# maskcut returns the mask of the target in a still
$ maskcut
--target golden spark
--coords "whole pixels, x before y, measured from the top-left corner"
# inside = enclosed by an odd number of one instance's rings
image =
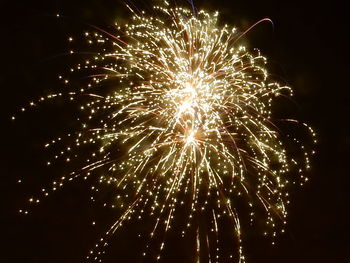
[[[202,11],[195,13],[187,9],[178,7],[173,8],[166,4],[154,7],[155,16],[149,16],[144,12],[136,12],[130,8],[133,16],[129,24],[115,25],[120,34],[110,34],[100,29],[85,33],[88,43],[98,48],[98,54],[73,68],[71,72],[90,70],[95,71],[86,87],[68,93],[72,100],[89,97],[88,102],[81,105],[82,114],[88,118],[81,123],[82,129],[66,136],[74,139],[74,145],[68,145],[47,164],[52,165],[57,159],[64,158],[68,163],[80,157],[79,150],[89,144],[96,146],[88,158],[84,153],[81,158],[86,165],[54,182],[52,189],[43,189],[44,196],[61,187],[65,182],[98,174],[100,183],[109,183],[120,192],[112,206],[120,207],[120,215],[87,258],[101,262],[101,253],[107,245],[107,239],[128,221],[153,217],[154,223],[148,234],[150,242],[155,235],[161,236],[168,232],[179,213],[187,219],[181,235],[186,235],[192,227],[196,229],[197,256],[200,257],[199,247],[207,246],[209,262],[245,261],[242,244],[243,232],[241,218],[250,218],[252,224],[258,212],[259,220],[265,217],[267,230],[265,234],[274,237],[279,230],[283,232],[287,214],[288,193],[286,187],[293,182],[291,174],[298,174],[302,182],[306,180],[305,172],[310,166],[309,151],[296,139],[281,132],[272,118],[272,104],[278,96],[292,96],[292,89],[278,83],[271,78],[266,69],[266,58],[256,49],[249,51],[243,46],[238,45],[240,35],[234,27],[218,25],[218,13],[213,14]],[[223,218],[230,219],[232,226],[232,236],[236,243],[236,258],[231,254],[230,259],[220,258],[219,234]],[[286,141],[291,142],[302,152],[302,158],[294,156],[289,152]],[[207,229],[197,226],[197,218],[207,221]],[[155,260],[160,258],[166,243],[161,242]],[[59,93],[40,98],[39,102],[64,95]],[[241,199],[246,207],[241,213],[237,206]],[[315,134],[309,126],[300,124],[310,132],[314,141]],[[102,88],[105,84],[112,91],[107,95]],[[48,147],[63,139],[59,138],[45,145]],[[70,85],[67,77],[59,76],[65,84]],[[31,198],[29,202],[39,202],[39,199]]]

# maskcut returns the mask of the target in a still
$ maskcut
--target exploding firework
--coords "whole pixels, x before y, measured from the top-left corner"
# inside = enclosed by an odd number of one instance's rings
[[[98,176],[99,185],[110,184],[115,190],[115,204],[121,212],[87,259],[100,262],[109,238],[130,221],[151,219],[151,227],[147,233],[142,234],[147,240],[144,255],[150,257],[152,261],[160,259],[166,243],[164,237],[181,216],[177,227],[183,236],[195,233],[196,247],[198,260],[203,257],[209,262],[245,262],[243,251],[244,226],[265,220],[265,235],[276,236],[277,232],[283,232],[287,214],[286,209],[288,198],[287,186],[300,178],[300,182],[307,180],[304,174],[309,167],[309,151],[295,138],[281,131],[272,116],[272,104],[278,96],[292,96],[292,91],[289,87],[281,85],[271,78],[266,69],[266,58],[257,50],[248,50],[237,43],[242,34],[232,27],[218,25],[218,13],[212,14],[202,11],[196,12],[177,7],[173,8],[166,4],[154,7],[154,17],[131,9],[133,16],[129,24],[116,25],[117,34],[111,34],[100,29],[85,33],[88,43],[99,50],[96,55],[72,68],[71,72],[89,72],[90,82],[80,89],[66,93],[73,101],[81,100],[80,129],[65,136],[69,142],[48,164],[53,165],[55,161],[61,158],[68,162],[78,159],[83,165],[71,173],[55,181],[51,189],[42,189],[45,196],[72,180]],[[229,236],[235,250],[225,258],[220,258],[220,226],[227,221],[232,226]],[[148,248],[153,241],[159,244],[155,255],[148,255]],[[300,124],[301,129],[306,129],[314,141],[315,134],[309,126]],[[65,95],[58,93],[41,98],[39,102]],[[61,137],[45,145],[49,148],[58,141],[65,141]],[[205,246],[208,255],[203,256],[200,250]],[[29,202],[40,202],[35,198],[31,198]],[[284,122],[298,123],[291,119]],[[68,84],[68,78],[60,76]]]

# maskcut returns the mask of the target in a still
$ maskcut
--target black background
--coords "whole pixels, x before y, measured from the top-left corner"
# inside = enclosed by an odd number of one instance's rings
[[[30,194],[35,191],[55,173],[49,174],[42,167],[46,157],[42,150],[42,144],[53,135],[59,135],[70,109],[53,110],[46,115],[36,110],[22,117],[14,124],[9,120],[12,113],[32,98],[59,89],[61,84],[57,80],[57,74],[65,69],[67,61],[63,58],[68,49],[67,38],[79,34],[91,24],[107,29],[111,27],[116,17],[127,18],[128,14],[121,1],[102,0],[22,1],[0,2],[1,18],[0,102],[4,118],[2,129],[5,133],[2,137],[2,163],[0,188],[1,196],[1,244],[0,262],[81,262],[103,228],[98,225],[91,228],[91,222],[96,216],[88,201],[89,197],[88,186],[83,184],[72,185],[50,197],[25,218],[16,213]],[[197,0],[196,7],[220,11],[222,22],[245,28],[264,17],[273,19],[274,29],[267,23],[260,24],[247,35],[250,47],[258,47],[269,59],[271,66],[295,91],[296,117],[310,124],[318,133],[317,155],[313,158],[309,184],[297,191],[292,191],[292,203],[289,207],[288,233],[279,237],[276,246],[253,246],[247,251],[248,262],[322,262],[349,262],[350,241],[349,222],[349,153],[350,139],[349,128],[350,98],[349,73],[349,28],[347,8],[339,1],[300,1],[249,1]],[[147,9],[152,5],[146,1],[134,1],[135,5]],[[129,262],[124,258],[113,257],[107,258],[106,262]],[[134,252],[130,243],[125,254]],[[24,179],[24,184],[15,184],[19,177]],[[60,19],[55,18],[56,13],[62,14]],[[191,253],[179,249],[178,253]],[[178,5],[187,3],[179,0]]]

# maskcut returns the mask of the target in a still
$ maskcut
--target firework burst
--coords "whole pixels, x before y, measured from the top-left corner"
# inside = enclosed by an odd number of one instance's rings
[[[306,180],[304,173],[309,167],[309,153],[298,140],[280,131],[272,117],[272,103],[276,97],[293,95],[291,89],[276,82],[269,75],[266,69],[266,58],[257,50],[249,51],[237,42],[241,35],[231,26],[218,26],[218,13],[212,14],[203,11],[195,12],[182,8],[172,8],[166,5],[153,7],[157,16],[151,17],[144,13],[131,10],[133,17],[128,25],[116,25],[119,34],[110,34],[100,29],[85,33],[88,43],[97,47],[98,53],[70,70],[74,72],[93,71],[89,76],[91,80],[84,88],[66,93],[74,100],[89,101],[81,104],[81,129],[66,136],[74,139],[74,144],[68,144],[47,164],[52,165],[56,159],[62,158],[71,163],[74,157],[86,163],[70,174],[55,181],[52,188],[43,190],[44,196],[76,178],[97,176],[100,183],[111,184],[117,193],[116,197],[121,213],[88,257],[94,261],[100,261],[109,237],[129,221],[151,218],[153,223],[146,236],[150,245],[155,238],[160,245],[154,259],[160,259],[166,243],[164,237],[179,216],[186,219],[181,231],[183,237],[194,229],[197,237],[197,258],[201,258],[200,248],[206,246],[208,262],[245,261],[242,245],[243,231],[242,218],[253,224],[256,217],[265,218],[266,226],[265,234],[274,236],[283,229],[287,214],[288,195],[286,188],[298,174],[302,182]],[[220,258],[220,226],[223,220],[229,220],[232,226],[231,237],[236,253],[232,253],[226,258]],[[63,93],[49,95],[38,101],[61,97]],[[92,144],[90,156],[86,157],[85,147]],[[299,125],[309,131],[313,138],[314,132],[307,125]],[[294,155],[288,151],[289,142],[294,143],[293,149]],[[65,138],[59,138],[45,145],[47,147]],[[40,202],[35,198],[31,198],[29,202]],[[68,84],[68,78],[59,77]],[[244,209],[237,209],[243,203]]]

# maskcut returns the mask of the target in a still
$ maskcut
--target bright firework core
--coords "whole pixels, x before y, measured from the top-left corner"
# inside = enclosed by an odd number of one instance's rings
[[[201,247],[206,246],[209,253],[207,259],[215,258],[216,262],[243,261],[241,218],[248,218],[252,225],[258,212],[259,219],[265,218],[267,230],[263,233],[274,238],[278,232],[283,232],[287,214],[285,205],[289,202],[286,186],[294,182],[289,175],[292,171],[305,181],[304,173],[309,167],[309,154],[299,140],[289,135],[283,136],[272,120],[272,103],[278,95],[291,96],[291,89],[276,82],[269,75],[266,68],[266,59],[258,50],[248,51],[235,41],[240,37],[235,28],[227,26],[219,27],[217,21],[218,13],[212,14],[200,10],[197,15],[184,8],[155,7],[156,18],[132,11],[134,15],[130,24],[116,27],[121,35],[112,35],[105,32],[87,33],[88,43],[96,45],[99,54],[74,68],[70,72],[86,69],[99,71],[85,88],[69,95],[85,94],[92,100],[80,107],[87,116],[82,129],[77,132],[74,146],[69,146],[60,155],[70,162],[72,150],[78,157],[83,145],[92,143],[96,148],[88,158],[82,157],[84,166],[54,185],[62,185],[66,181],[81,177],[87,178],[101,169],[105,171],[99,178],[99,183],[113,184],[116,190],[125,194],[117,196],[120,211],[120,216],[106,233],[107,238],[128,221],[154,218],[153,228],[143,235],[150,238],[167,233],[173,224],[179,209],[185,209],[188,220],[181,233],[185,235],[193,227],[197,229],[198,243]],[[222,218],[228,219],[232,226],[231,236],[238,255],[219,260],[220,227]],[[107,243],[103,237],[90,257],[97,261]],[[108,81],[113,81],[114,92],[108,95],[99,92],[101,85]],[[286,140],[292,141],[301,157],[289,153]],[[246,208],[242,210],[247,216],[242,215],[236,206],[243,197]],[[207,230],[195,225],[199,220],[206,221]],[[163,241],[159,247],[158,260],[165,245]],[[115,155],[115,149],[121,150]],[[306,126],[313,136],[313,131]],[[48,189],[42,192],[47,195]]]

